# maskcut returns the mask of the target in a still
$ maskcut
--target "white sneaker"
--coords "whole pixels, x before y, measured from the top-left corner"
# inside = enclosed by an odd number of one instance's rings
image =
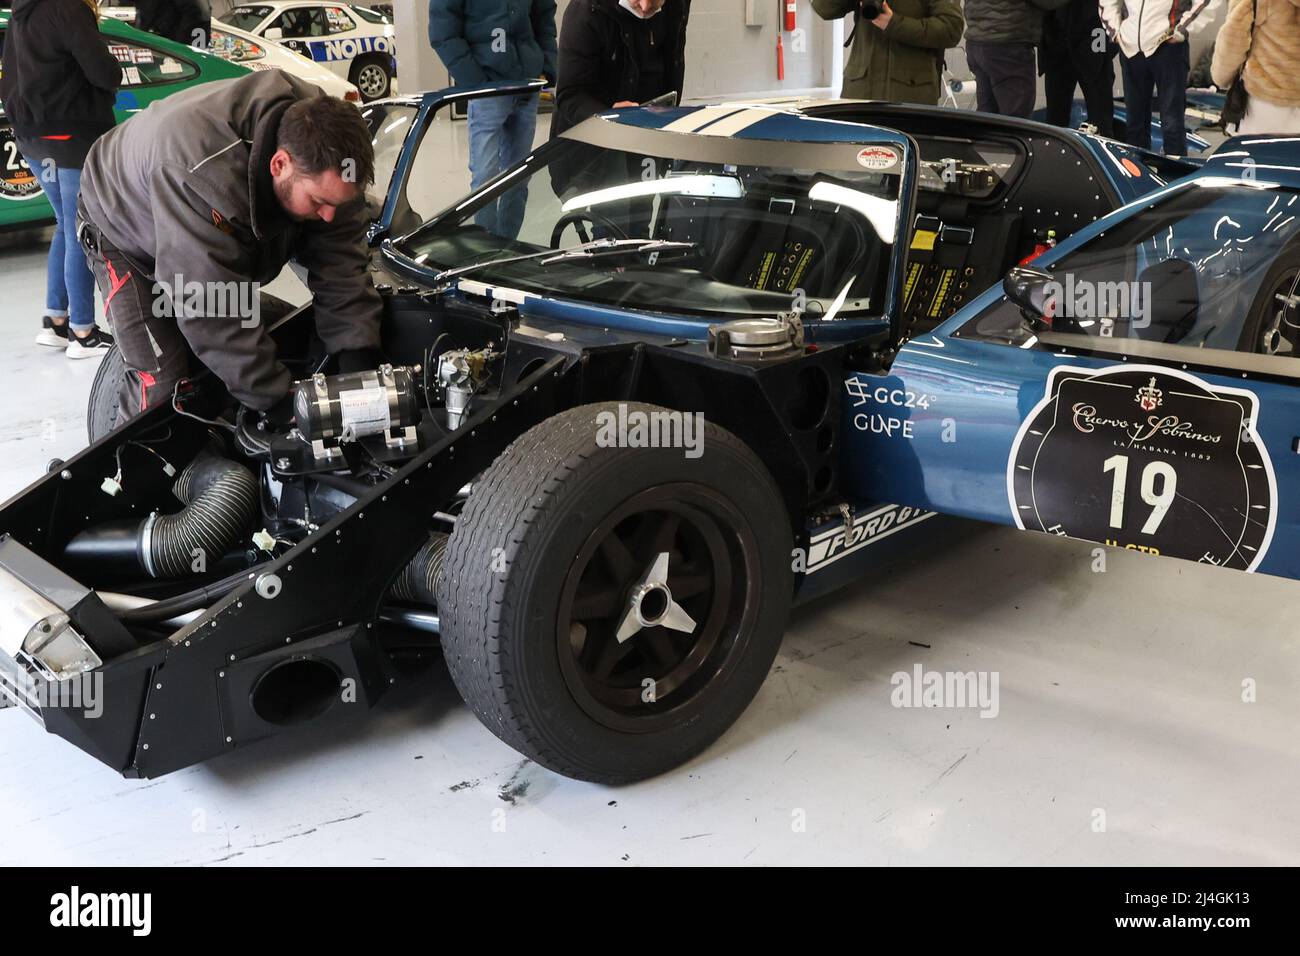
[[[66,348],[66,354],[69,359],[82,359],[98,357],[106,353],[114,344],[112,336],[95,327],[87,336],[79,337],[74,334],[70,335]]]
[[[42,328],[35,338],[36,344],[49,347],[65,349],[69,343],[68,325],[66,318],[62,324],[56,325],[50,316],[44,316],[42,324]]]

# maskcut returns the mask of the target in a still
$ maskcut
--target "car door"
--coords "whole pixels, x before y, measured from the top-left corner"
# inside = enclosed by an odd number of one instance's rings
[[[373,244],[387,237],[403,234],[429,218],[440,209],[438,196],[469,194],[468,137],[464,122],[453,120],[451,107],[479,98],[537,93],[546,85],[541,79],[522,83],[497,83],[469,89],[449,88],[416,96],[396,97],[370,102],[362,111],[372,131],[376,158],[375,181],[367,189],[366,198],[373,220],[368,236]],[[457,182],[464,184],[461,190],[455,189]]]
[[[1203,171],[1102,219],[1043,257],[1011,287],[990,289],[942,326],[903,345],[887,374],[853,371],[845,379],[845,489],[866,500],[887,501],[1159,555],[1300,578],[1300,171],[1286,155],[1300,140],[1252,141],[1220,152]]]
[[[280,30],[279,35],[270,37],[297,53],[311,59],[311,42],[326,35],[328,29],[323,8],[319,6],[300,6],[288,9],[272,20],[261,35],[266,36],[271,30]]]

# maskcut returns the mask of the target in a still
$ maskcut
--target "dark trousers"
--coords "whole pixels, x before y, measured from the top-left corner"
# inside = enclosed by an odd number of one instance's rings
[[[156,291],[154,279],[101,234],[97,226],[86,219],[83,208],[78,206],[76,237],[85,252],[87,261],[104,301],[106,317],[124,361],[126,372],[120,391],[116,425],[161,402],[170,402],[175,387],[188,373],[190,352],[166,301],[159,301],[168,292]]]
[[[1037,68],[1034,45],[1026,43],[988,43],[968,39],[966,46],[967,63],[974,75],[977,86],[977,107],[979,111],[1026,118],[1031,116],[1035,104]]]
[[[1075,87],[1081,88],[1087,111],[1088,122],[1095,126],[1100,134],[1110,138],[1114,138],[1114,68],[1112,58],[1106,54],[1096,54],[1084,49],[1045,58],[1045,87],[1047,107],[1046,119],[1048,123],[1067,128],[1071,125],[1071,117]]]
[[[1147,149],[1151,147],[1151,123],[1154,100],[1158,102],[1163,139],[1163,153],[1173,156],[1186,156],[1187,142],[1185,122],[1187,81],[1190,67],[1188,43],[1164,43],[1149,57],[1142,54],[1123,58],[1123,69],[1127,123],[1126,141],[1134,146]]]

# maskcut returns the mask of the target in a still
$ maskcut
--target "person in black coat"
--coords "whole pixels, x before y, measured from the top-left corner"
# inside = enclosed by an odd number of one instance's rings
[[[1097,0],[1071,0],[1067,5],[1048,14],[1045,20],[1042,58],[1047,106],[1047,122],[1069,128],[1075,87],[1081,88],[1087,109],[1088,120],[1102,136],[1114,137],[1114,58],[1118,49],[1110,40],[1102,25]]]
[[[46,309],[37,343],[63,350],[70,359],[102,356],[113,340],[95,325],[94,281],[75,235],[75,212],[82,170],[89,149],[99,137],[113,128],[115,93],[122,79],[122,68],[99,31],[93,5],[82,0],[14,0],[0,68],[0,98],[21,154],[53,208],[56,224],[48,261]]]
[[[211,24],[211,8],[209,0],[136,0],[136,27],[179,43],[204,49],[208,46]]]
[[[676,93],[680,101],[685,67],[685,43],[690,0],[572,0],[565,12],[559,38],[558,76],[556,87],[556,114],[552,120],[552,138],[597,113],[615,107],[635,106],[668,93]]]

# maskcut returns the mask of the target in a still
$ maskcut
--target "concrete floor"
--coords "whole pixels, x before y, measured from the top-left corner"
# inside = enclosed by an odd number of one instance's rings
[[[1106,573],[1095,573],[1092,545],[975,526],[943,547],[795,614],[774,670],[751,708],[718,744],[680,771],[637,786],[613,790],[560,778],[522,759],[478,724],[460,701],[443,667],[397,690],[364,725],[343,732],[304,730],[153,781],[124,781],[11,708],[0,712],[0,864],[626,863],[631,864],[1294,864],[1300,861],[1300,742],[1300,640],[1295,623],[1296,583],[1119,552],[1108,553]],[[0,251],[0,286],[7,306],[0,320],[0,498],[16,492],[40,474],[49,458],[69,456],[84,445],[84,404],[95,366],[31,344],[43,303],[44,257],[39,241]],[[891,676],[920,664],[928,671],[994,671],[1000,682],[999,713],[991,720],[970,709],[907,709],[891,706]],[[270,290],[294,299],[304,291],[290,278]],[[1255,680],[1258,703],[1242,703],[1242,681]]]

